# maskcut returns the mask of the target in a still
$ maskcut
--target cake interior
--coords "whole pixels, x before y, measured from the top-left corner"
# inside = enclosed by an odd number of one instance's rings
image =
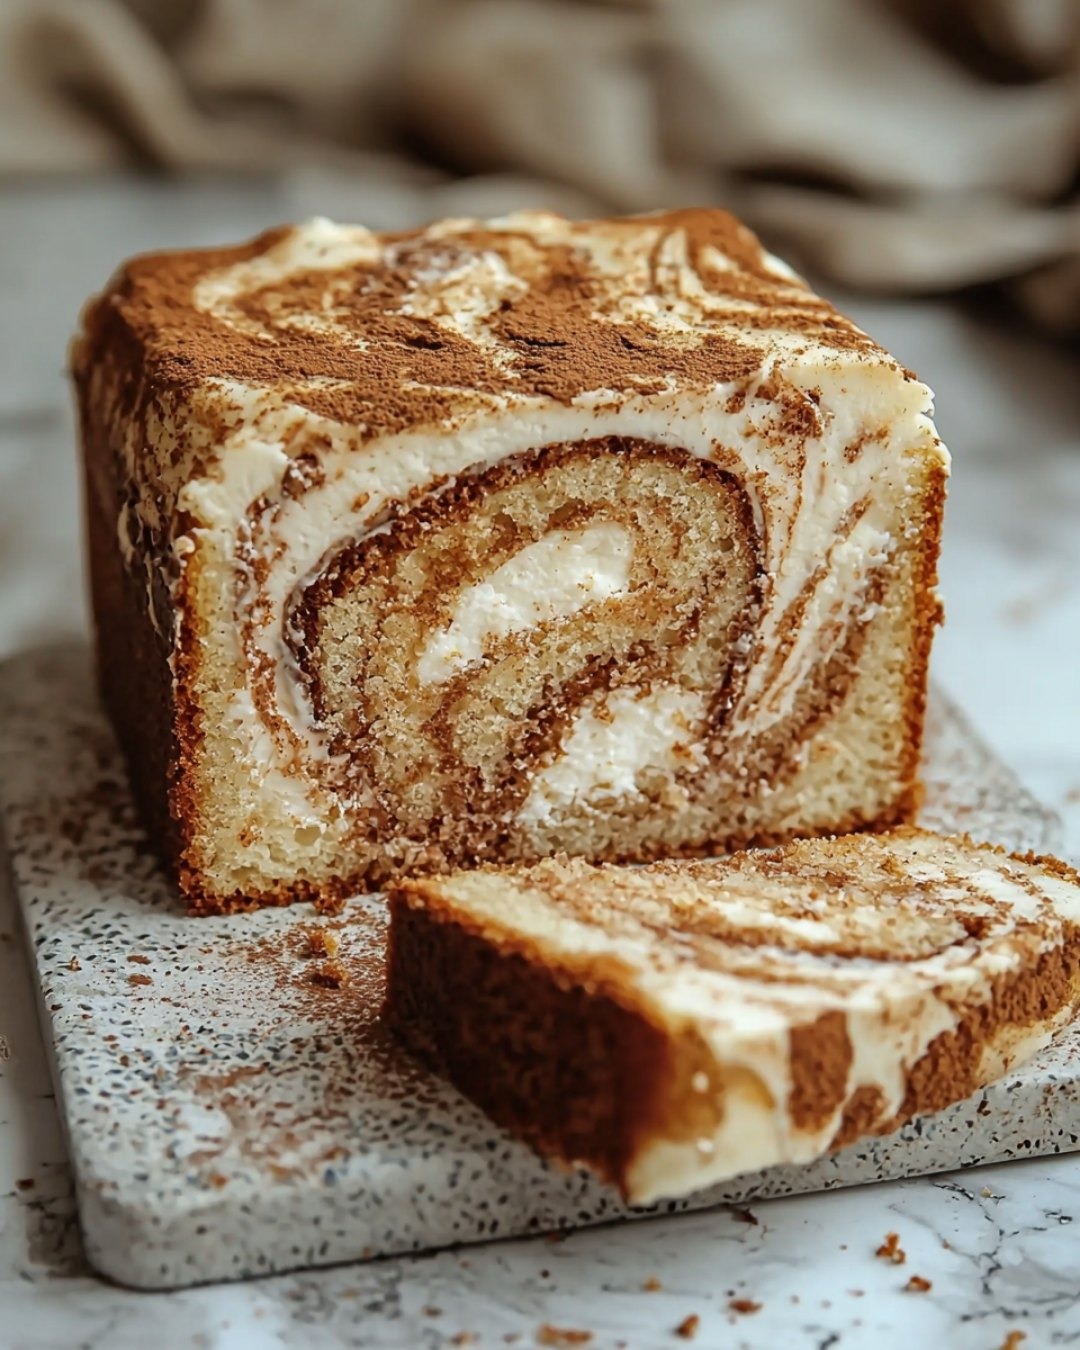
[[[910,817],[922,714],[922,672],[937,610],[931,592],[942,492],[939,470],[916,455],[899,460],[892,495],[878,491],[872,508],[897,545],[887,560],[867,561],[864,605],[841,629],[837,623],[786,713],[764,735],[742,736],[729,724],[749,659],[764,580],[761,542],[746,491],[723,467],[674,448],[610,439],[546,447],[434,489],[394,510],[380,527],[334,554],[314,584],[294,590],[286,622],[293,662],[329,756],[326,769],[343,816],[339,832],[265,830],[264,870],[299,883],[375,886],[402,867],[441,868],[491,859],[525,862],[560,851],[613,861],[701,853],[805,833],[888,825]],[[263,825],[227,728],[238,672],[222,657],[233,616],[230,568],[208,560],[199,578],[206,624],[202,686],[208,719],[220,732],[203,742],[198,760],[201,864],[223,891],[245,892],[255,875],[229,854],[231,839],[259,848]],[[795,641],[802,619],[795,602],[781,639]]]

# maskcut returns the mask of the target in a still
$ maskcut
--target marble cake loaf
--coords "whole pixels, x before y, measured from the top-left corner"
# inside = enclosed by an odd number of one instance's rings
[[[1080,875],[1054,859],[1017,858],[987,846],[906,828],[889,833],[796,842],[772,851],[749,851],[719,860],[622,868],[554,858],[529,867],[489,868],[392,884],[386,1017],[405,1043],[505,1126],[556,1159],[590,1164],[636,1204],[681,1195],[738,1174],[782,1163],[804,1163],[862,1137],[885,1134],[912,1117],[958,1102],[1040,1049],[1080,1008]]]
[[[211,911],[375,888],[401,871],[538,858],[560,850],[594,859],[637,860],[903,822],[914,809],[929,646],[939,615],[935,573],[948,458],[931,425],[931,392],[721,211],[693,211],[576,224],[546,213],[441,222],[419,232],[383,235],[321,221],[273,231],[242,247],[143,256],[127,264],[87,308],[73,352],[86,470],[93,596],[101,682],[145,816],[194,909]]]

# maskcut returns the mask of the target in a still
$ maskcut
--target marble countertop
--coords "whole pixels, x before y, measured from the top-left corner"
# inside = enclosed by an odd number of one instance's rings
[[[1080,1342],[1080,1154],[727,1210],[582,1232],[558,1241],[534,1239],[162,1295],[133,1294],[96,1280],[83,1260],[69,1175],[10,889],[0,880],[0,1344],[13,1350],[124,1350],[128,1347],[412,1347],[528,1345],[790,1347],[935,1346],[995,1350],[1014,1332],[1027,1335],[1009,1350]],[[1080,391],[1077,355],[942,304],[869,302],[861,297],[845,307],[938,391],[939,427],[956,456],[942,575],[950,616],[935,651],[935,673],[1031,789],[1063,813],[1069,856],[1080,857]],[[62,356],[78,305],[122,256],[140,248],[244,236],[273,221],[340,209],[310,182],[172,185],[116,181],[5,189],[0,207],[0,655],[84,628],[72,433]],[[897,1233],[903,1264],[875,1255],[888,1233]],[[557,1331],[592,1333],[588,1342],[558,1336]],[[906,1288],[913,1275],[931,1283],[926,1290]]]

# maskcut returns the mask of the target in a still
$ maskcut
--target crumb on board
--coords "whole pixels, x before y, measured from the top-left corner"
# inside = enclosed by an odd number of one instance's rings
[[[151,977],[147,975],[138,973],[134,973],[127,976],[128,984],[135,986],[146,986],[150,985],[154,982]]]
[[[130,963],[145,965],[150,964],[150,958],[142,954],[136,953],[129,953],[126,959]]]
[[[1011,1330],[1007,1335],[1002,1345],[1001,1350],[1017,1350],[1023,1341],[1027,1339],[1026,1333],[1018,1330]]]
[[[348,982],[348,972],[339,960],[331,959],[322,962],[309,973],[309,982],[324,988],[337,989],[343,988]]]
[[[77,972],[81,970],[81,964],[76,956],[73,955],[70,959],[67,965],[68,970],[72,972]]]
[[[693,1339],[696,1335],[700,1325],[700,1317],[696,1314],[689,1314],[675,1329],[675,1334],[681,1338],[688,1340]]]
[[[889,1232],[882,1243],[876,1250],[875,1254],[878,1258],[890,1261],[895,1264],[900,1265],[906,1261],[906,1254],[899,1244],[899,1235],[895,1232]]]
[[[929,1292],[932,1288],[932,1281],[914,1273],[909,1279],[904,1287],[906,1292]]]
[[[31,1189],[35,1186],[35,1182],[34,1178],[21,1178],[16,1181],[16,1188],[20,1191],[25,1191]]]
[[[422,1308],[423,1315],[430,1317],[439,1317],[442,1313],[442,1309],[438,1307],[429,1305]]]
[[[457,1346],[465,1346],[473,1344],[475,1338],[472,1332],[465,1331],[460,1331],[451,1337],[451,1344]]]
[[[662,1289],[662,1282],[655,1276],[650,1276],[644,1280],[641,1287],[644,1291],[651,1292],[655,1292]]]
[[[543,1346],[560,1347],[587,1345],[593,1338],[592,1331],[556,1327],[550,1324],[544,1323],[538,1329],[536,1335],[537,1343]]]
[[[325,927],[318,926],[307,929],[304,934],[302,953],[305,957],[314,958],[332,958],[338,955],[340,947],[340,938],[337,933]]]
[[[738,1314],[749,1315],[757,1312],[762,1308],[762,1303],[744,1297],[730,1299],[728,1303],[728,1309]]]

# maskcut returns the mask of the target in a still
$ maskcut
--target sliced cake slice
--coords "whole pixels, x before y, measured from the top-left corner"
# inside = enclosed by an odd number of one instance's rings
[[[963,839],[903,828],[886,835],[812,840],[708,862],[667,862],[634,869],[562,859],[402,882],[392,890],[387,1019],[408,1046],[449,1078],[498,1122],[556,1159],[589,1164],[636,1204],[681,1195],[741,1173],[775,1164],[806,1162],[862,1136],[889,1132],[916,1114],[942,1110],[1043,1046],[1080,1006],[1080,875],[1055,860],[1018,857]]]

